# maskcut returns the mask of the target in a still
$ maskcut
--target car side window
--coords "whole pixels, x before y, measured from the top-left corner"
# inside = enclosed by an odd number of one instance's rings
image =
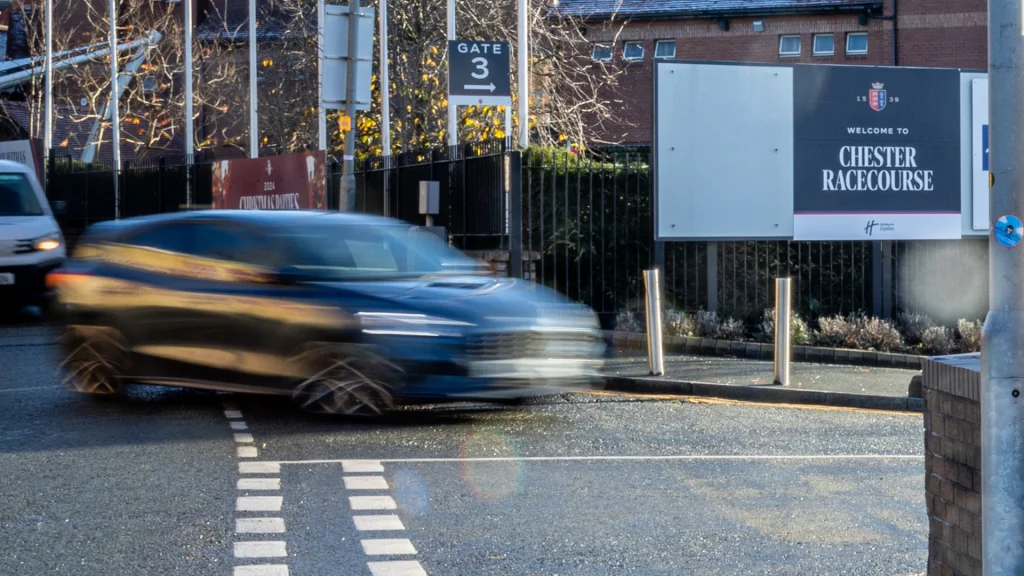
[[[174,223],[160,225],[140,232],[129,238],[129,243],[134,246],[157,249],[176,253],[187,254],[192,250],[194,244],[195,226],[190,223]]]
[[[270,268],[275,268],[281,265],[280,251],[279,247],[270,242],[259,232],[244,226],[211,224],[200,228],[196,236],[192,254],[204,258]]]

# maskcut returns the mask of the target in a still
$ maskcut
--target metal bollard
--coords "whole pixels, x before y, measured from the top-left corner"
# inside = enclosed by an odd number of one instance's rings
[[[664,375],[664,362],[662,338],[662,309],[660,291],[659,269],[650,269],[643,272],[646,294],[647,341],[648,345],[650,375]]]
[[[775,308],[774,361],[774,383],[788,386],[790,382],[791,336],[791,280],[787,278],[776,278]]]

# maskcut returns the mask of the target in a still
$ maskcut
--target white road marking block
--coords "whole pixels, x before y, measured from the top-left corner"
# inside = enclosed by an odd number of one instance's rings
[[[350,505],[353,510],[392,510],[397,509],[397,505],[391,496],[349,496]]]
[[[410,555],[418,553],[409,539],[370,539],[360,541],[366,555]]]
[[[286,544],[284,541],[254,541],[250,542],[234,542],[234,556],[237,558],[259,558],[282,557],[287,557]]]
[[[370,460],[341,460],[343,471],[346,473],[383,472],[383,467],[380,461]]]
[[[351,490],[386,490],[389,488],[385,478],[381,476],[346,476],[343,478],[346,489]]]
[[[238,465],[240,474],[280,474],[280,464],[275,462],[240,462]]]
[[[427,574],[418,561],[388,561],[386,562],[368,562],[368,566],[373,576],[427,576]]]
[[[224,415],[229,419],[241,419],[243,416],[240,410],[225,410]]]
[[[236,521],[236,527],[235,532],[240,534],[245,533],[251,534],[262,533],[285,533],[285,526],[283,518],[238,518]]]
[[[246,422],[242,421],[230,421],[229,424],[232,430],[247,430],[248,428]]]
[[[356,529],[360,531],[387,531],[404,530],[405,528],[398,515],[358,515],[353,517]]]
[[[238,446],[237,451],[238,457],[243,458],[254,458],[258,456],[258,449],[254,446]]]
[[[255,438],[249,433],[234,433],[234,439],[236,443],[253,443]]]
[[[243,496],[236,499],[236,511],[279,511],[283,503],[283,497],[277,496]]]
[[[238,566],[234,567],[233,576],[289,576],[289,571],[287,565],[249,565],[247,566]]]
[[[281,486],[279,478],[242,478],[237,481],[237,490],[278,490]]]

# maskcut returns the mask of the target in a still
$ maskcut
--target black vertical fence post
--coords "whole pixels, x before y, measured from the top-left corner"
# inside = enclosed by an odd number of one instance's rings
[[[523,228],[522,205],[522,153],[518,151],[509,152],[509,208],[508,225],[510,260],[509,277],[523,278]]]

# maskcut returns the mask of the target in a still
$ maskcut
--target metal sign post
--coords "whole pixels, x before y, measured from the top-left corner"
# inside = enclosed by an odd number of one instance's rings
[[[1024,27],[1020,0],[989,0],[989,68],[990,216],[992,235],[989,244],[990,309],[982,332],[981,433],[982,470],[982,564],[985,575],[1024,575],[1024,462],[1024,281],[1024,249],[1021,245],[1021,219],[1024,215],[1024,184],[1021,163],[1024,158],[1024,140],[1019,136],[1024,124]]]

